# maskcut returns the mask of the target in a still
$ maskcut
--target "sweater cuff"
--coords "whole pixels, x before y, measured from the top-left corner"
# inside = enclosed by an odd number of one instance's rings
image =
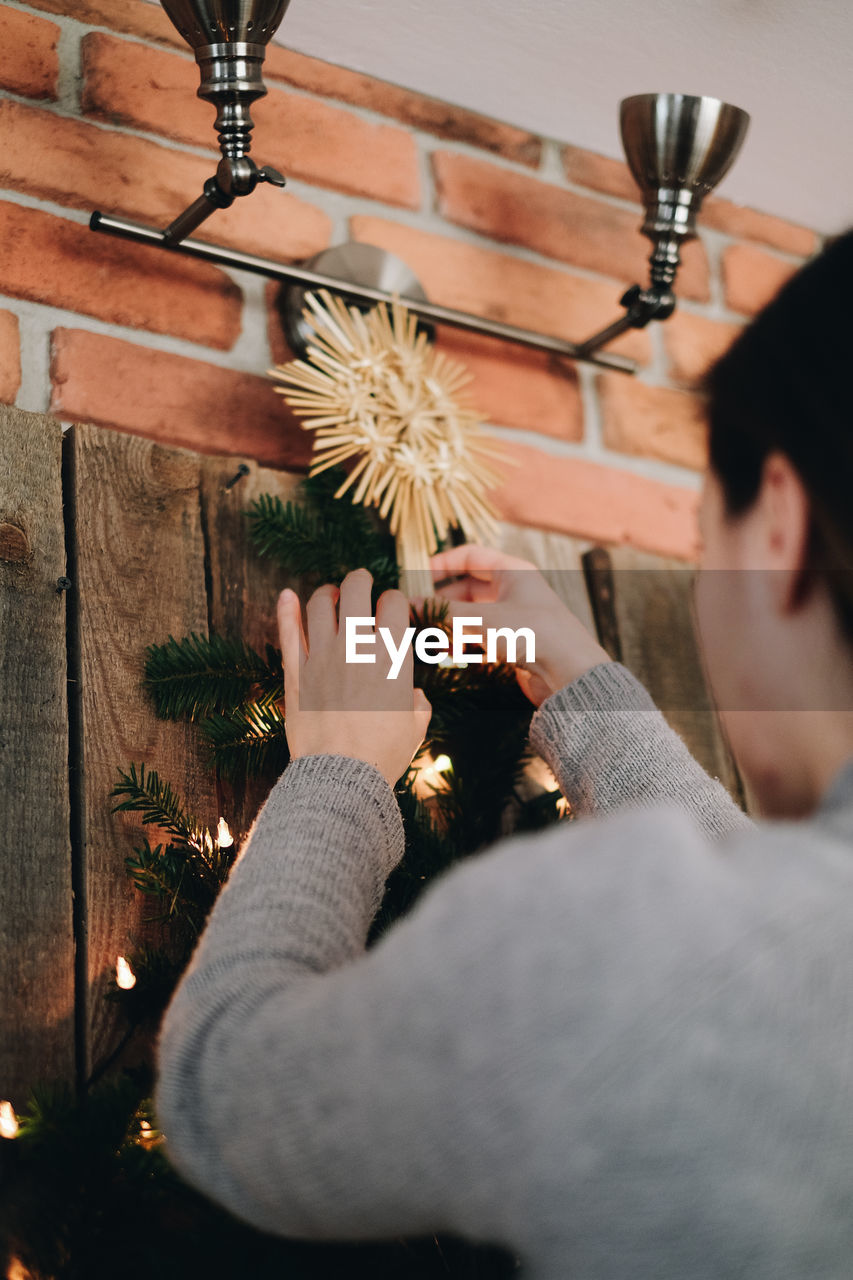
[[[538,753],[549,762],[565,751],[567,726],[580,714],[592,711],[602,713],[646,711],[658,710],[649,693],[627,668],[615,661],[607,661],[597,665],[544,700],[531,718],[529,734],[530,743]]]
[[[291,761],[273,787],[264,806],[276,805],[276,795],[303,812],[311,810],[339,817],[350,814],[357,822],[361,843],[375,853],[379,861],[378,869],[384,880],[403,858],[405,838],[401,812],[394,794],[385,777],[375,765],[361,759],[335,753],[319,753],[300,757]]]

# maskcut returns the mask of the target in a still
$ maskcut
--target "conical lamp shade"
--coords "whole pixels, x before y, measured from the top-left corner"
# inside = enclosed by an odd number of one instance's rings
[[[620,120],[623,145],[630,170],[641,189],[647,216],[642,230],[657,246],[652,259],[653,283],[671,284],[678,262],[678,245],[695,236],[695,218],[704,197],[717,185],[733,163],[743,143],[750,117],[746,112],[719,99],[678,94],[641,94],[624,99],[620,105]]]
[[[193,49],[215,44],[232,43],[267,44],[283,19],[290,0],[161,0],[162,6],[179,32]]]

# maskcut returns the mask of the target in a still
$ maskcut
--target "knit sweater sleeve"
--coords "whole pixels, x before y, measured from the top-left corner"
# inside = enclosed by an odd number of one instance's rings
[[[185,1180],[238,1217],[262,1230],[292,1238],[343,1240],[377,1239],[455,1230],[500,1244],[506,1230],[490,1206],[500,1206],[505,1191],[480,1164],[512,1165],[493,1145],[512,1139],[489,1113],[504,1084],[491,1080],[496,1060],[477,1009],[488,972],[480,969],[487,937],[458,868],[427,888],[419,906],[368,952],[365,942],[389,873],[403,855],[404,841],[400,811],[390,787],[374,765],[330,753],[300,758],[290,764],[268,793],[159,1027],[154,1105],[167,1156]],[[501,947],[506,931],[488,910],[488,892],[480,900]],[[475,1131],[485,1120],[492,1144],[484,1148]]]
[[[707,836],[719,838],[736,829],[754,825],[717,778],[712,778],[690,753],[682,738],[670,727],[642,684],[619,662],[602,662],[546,699],[531,718],[530,744],[550,765],[566,798],[579,815],[606,813],[631,804],[650,808],[669,801],[690,814]]]

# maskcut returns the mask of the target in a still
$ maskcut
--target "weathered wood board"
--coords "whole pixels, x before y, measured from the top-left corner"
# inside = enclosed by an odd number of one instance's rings
[[[286,585],[298,589],[298,581],[288,577],[271,558],[258,556],[250,540],[246,511],[252,502],[266,492],[286,502],[296,496],[301,476],[258,466],[252,459],[243,460],[248,472],[236,480],[239,459],[228,457],[210,457],[201,459],[201,507],[208,551],[209,631],[246,642],[263,656],[267,642],[280,649],[276,609],[278,595]],[[222,783],[228,824],[239,846],[271,787],[263,780],[249,780],[245,785]]]
[[[741,780],[729,750],[707,684],[692,615],[692,567],[681,561],[659,557],[627,547],[609,550],[613,573],[613,607],[622,661],[645,686],[670,724],[684,739],[692,753],[712,776],[718,777],[738,802],[743,803]]]
[[[207,635],[208,625],[204,544],[199,497],[201,466],[199,455],[183,449],[170,449],[139,437],[84,425],[70,428],[72,494],[70,503],[76,570],[81,679],[82,763],[82,804],[85,817],[85,871],[87,891],[88,1027],[87,1063],[89,1071],[110,1055],[123,1031],[115,1003],[104,999],[119,955],[157,937],[157,930],[145,921],[152,913],[150,902],[137,892],[126,874],[125,859],[143,834],[156,835],[135,813],[113,813],[110,792],[119,780],[118,769],[143,762],[172,784],[201,822],[215,825],[218,815],[211,775],[200,767],[196,725],[160,720],[142,686],[146,646],[195,631]]]
[[[55,420],[0,407],[0,1097],[22,1109],[31,1084],[40,1079],[74,1080],[74,955],[70,831],[66,645],[65,632],[66,596],[56,585],[66,573],[61,480],[62,430]]]

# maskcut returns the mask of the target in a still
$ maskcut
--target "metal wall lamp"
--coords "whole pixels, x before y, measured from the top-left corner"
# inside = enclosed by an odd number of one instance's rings
[[[621,136],[629,168],[640,188],[646,215],[641,231],[652,241],[649,285],[634,285],[620,299],[625,312],[612,324],[583,341],[576,343],[428,302],[424,290],[405,263],[386,251],[353,242],[330,249],[301,265],[280,264],[264,258],[186,238],[216,210],[226,208],[264,181],[283,188],[286,178],[271,166],[258,167],[249,155],[252,129],[251,104],[267,92],[261,72],[267,45],[283,18],[290,0],[160,0],[168,16],[195,53],[202,79],[197,95],[214,104],[221,158],[215,174],[205,183],[203,193],[163,231],[95,211],[90,218],[91,229],[261,275],[282,282],[281,315],[290,348],[302,356],[311,333],[301,313],[304,290],[324,288],[364,307],[390,301],[394,291],[427,327],[442,324],[492,336],[568,358],[626,372],[635,372],[636,362],[601,349],[623,333],[669,317],[677,305],[673,287],[683,243],[696,236],[695,223],[703,199],[723,178],[740,150],[749,121],[747,112],[717,99],[679,94],[643,94],[625,98],[620,105]]]

